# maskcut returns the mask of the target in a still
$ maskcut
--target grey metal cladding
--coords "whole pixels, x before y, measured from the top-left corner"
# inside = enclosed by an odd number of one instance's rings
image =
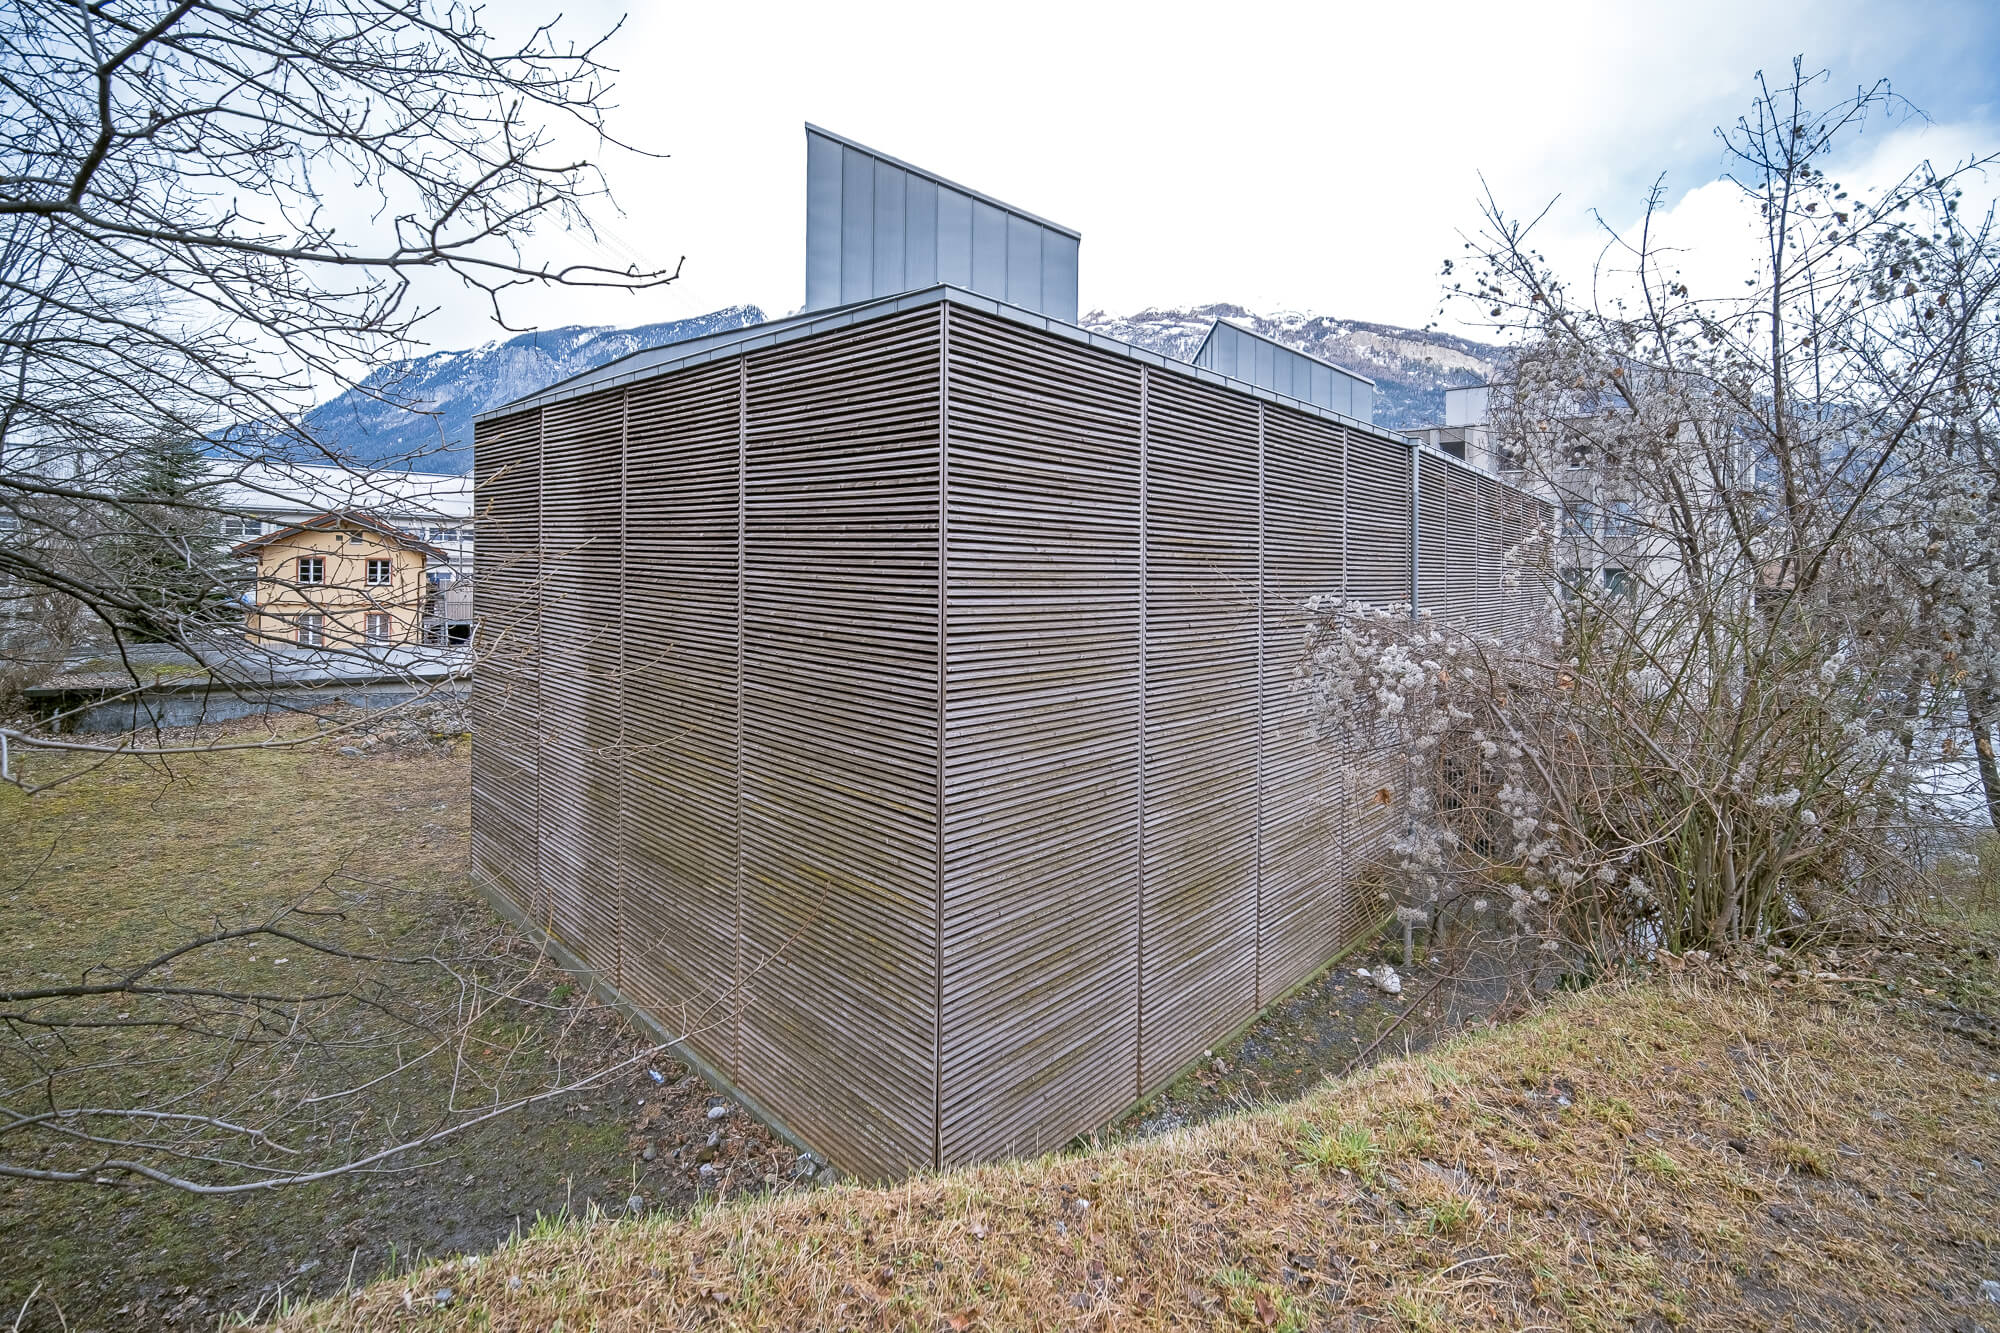
[[[1042,291],[1040,312],[1071,325],[1078,320],[1078,238],[1045,228],[1041,233],[1042,257]]]
[[[972,290],[1006,301],[1007,233],[1007,216],[1003,209],[975,198],[972,202]]]
[[[1023,218],[1011,216],[1007,220],[1006,279],[1006,298],[1008,303],[1039,310],[1041,295],[1042,262],[1040,237],[1042,230]]]
[[[882,294],[875,289],[873,273],[874,235],[874,161],[866,155],[853,149],[844,149],[841,182],[839,277],[840,302],[844,304]],[[809,233],[807,249],[809,253],[814,249],[813,240]],[[809,226],[814,211],[809,200],[808,211]]]
[[[840,303],[842,213],[841,208],[844,149],[837,143],[822,137],[808,137],[807,184],[806,308],[826,308]]]
[[[1194,358],[1194,364],[1372,425],[1373,381],[1223,320],[1216,321]]]
[[[906,177],[904,189],[905,225],[905,285],[911,288],[920,288],[939,273],[939,189],[935,182],[913,176]]]
[[[873,270],[881,272],[883,282],[900,283],[906,289],[906,199],[908,175],[878,160],[875,164],[873,200],[874,211]]]
[[[1079,234],[810,125],[807,129],[807,240],[806,311],[949,284],[1070,323],[1076,321]]]
[[[972,247],[972,199],[960,191],[940,185],[937,189],[937,260],[939,281],[971,290],[973,278]]]

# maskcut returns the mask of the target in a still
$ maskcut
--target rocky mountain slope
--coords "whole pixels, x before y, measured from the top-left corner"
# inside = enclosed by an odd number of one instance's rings
[[[1093,310],[1080,321],[1085,328],[1182,360],[1191,360],[1214,321],[1225,317],[1276,341],[1373,379],[1376,383],[1375,423],[1392,428],[1442,423],[1444,389],[1484,382],[1496,373],[1503,349],[1452,335],[1293,312],[1259,315],[1237,305],[1216,304],[1180,309],[1150,309],[1124,317]]]
[[[357,462],[443,473],[465,473],[471,470],[472,422],[474,415],[638,350],[764,322],[763,311],[743,304],[687,319],[623,328],[576,326],[534,331],[472,349],[439,352],[386,366],[369,377],[362,390],[351,390],[308,412],[306,422],[322,442]]]
[[[387,366],[370,378],[364,390],[349,391],[308,413],[307,423],[324,442],[360,463],[451,473],[470,471],[473,416],[631,352],[765,321],[759,308],[742,304],[693,318],[629,328],[574,326],[533,332],[468,350],[440,352]],[[1081,321],[1086,328],[1180,359],[1191,360],[1215,319],[1226,316],[1266,336],[1376,380],[1375,421],[1384,427],[1413,426],[1442,420],[1444,388],[1487,380],[1496,368],[1501,349],[1454,336],[1298,313],[1256,314],[1238,305],[1218,304],[1181,309],[1152,309],[1122,316],[1093,311]]]

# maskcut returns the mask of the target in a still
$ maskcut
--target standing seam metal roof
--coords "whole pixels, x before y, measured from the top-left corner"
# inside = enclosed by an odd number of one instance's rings
[[[1213,339],[1217,327],[1226,326],[1246,336],[1317,364],[1326,366],[1352,379],[1374,386],[1373,379],[1324,358],[1300,351],[1264,334],[1259,333],[1243,324],[1225,317],[1217,317],[1196,353],[1197,363]]]
[[[474,422],[488,421],[762,348],[777,346],[884,316],[948,301],[1116,355],[1180,374],[1342,424],[1398,446],[1412,448],[1479,476],[1493,476],[1429,445],[1412,441],[1398,432],[1250,383],[947,284],[941,284],[922,290],[835,307],[638,351],[477,415]],[[1510,489],[1521,489],[1498,477]]]
[[[807,122],[804,128],[810,133],[817,134],[827,139],[1000,210],[1020,217],[1038,225],[1080,241],[1081,233],[1071,228],[1053,222],[1014,205],[1003,202],[983,192],[970,188],[846,137]]]

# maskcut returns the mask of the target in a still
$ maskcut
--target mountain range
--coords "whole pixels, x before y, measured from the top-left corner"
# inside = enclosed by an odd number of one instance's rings
[[[1403,428],[1442,423],[1445,389],[1486,382],[1497,372],[1504,349],[1444,333],[1292,312],[1259,315],[1239,305],[1213,304],[1181,309],[1150,309],[1125,317],[1094,311],[1081,318],[1082,327],[1176,359],[1191,361],[1214,322],[1222,317],[1289,347],[1375,380],[1374,423],[1382,427]]]
[[[384,366],[363,383],[307,413],[306,424],[322,442],[358,463],[444,473],[470,471],[473,416],[635,351],[765,322],[762,310],[741,304],[692,318],[626,328],[575,326],[536,331],[468,350],[438,352]],[[1115,315],[1096,310],[1082,317],[1082,327],[1182,360],[1190,360],[1215,320],[1226,317],[1272,339],[1375,380],[1374,420],[1392,429],[1442,422],[1444,389],[1486,381],[1497,368],[1502,349],[1447,334],[1292,312],[1259,315],[1237,305],[1216,304]]]
[[[636,351],[765,322],[765,314],[754,305],[739,305],[691,318],[626,328],[573,326],[533,331],[471,349],[438,352],[385,365],[367,377],[362,384],[308,411],[303,422],[322,444],[356,463],[462,475],[471,470],[473,416]]]

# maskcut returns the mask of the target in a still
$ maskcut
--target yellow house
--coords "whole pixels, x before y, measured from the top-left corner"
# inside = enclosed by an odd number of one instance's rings
[[[447,554],[370,515],[352,512],[324,513],[238,544],[232,554],[257,560],[255,604],[247,609],[245,630],[254,641],[309,646],[400,645],[421,640],[428,562],[449,563]]]

